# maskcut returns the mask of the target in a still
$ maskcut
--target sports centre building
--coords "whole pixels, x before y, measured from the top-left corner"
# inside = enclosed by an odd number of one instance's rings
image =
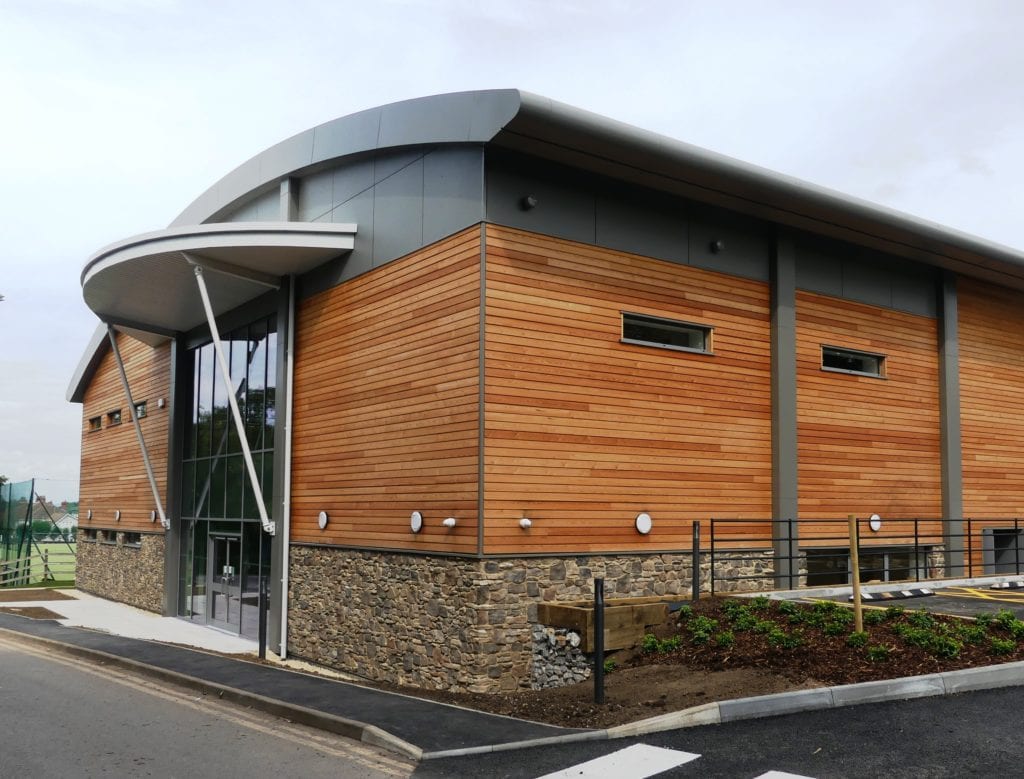
[[[765,565],[781,575],[799,563],[782,551],[820,546],[825,521],[855,515],[918,521],[947,568],[993,561],[971,534],[1014,533],[1024,502],[1024,254],[524,92],[497,90],[426,97],[368,110],[323,124],[273,146],[214,183],[166,229],[125,239],[94,254],[82,270],[83,297],[101,323],[72,380],[68,399],[83,405],[78,586],[103,596],[244,635],[255,635],[258,591],[267,588],[271,649],[375,679],[426,687],[489,691],[537,684],[538,605],[588,598],[597,575],[615,598],[689,593],[693,522],[732,518],[731,545],[762,549]],[[902,546],[878,541],[880,571],[897,579]]]

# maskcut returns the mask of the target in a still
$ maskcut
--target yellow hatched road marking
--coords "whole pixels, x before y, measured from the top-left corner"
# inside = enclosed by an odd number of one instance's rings
[[[1016,603],[1024,603],[1024,590],[1017,591],[1011,590],[985,590],[964,587],[966,588],[949,588],[935,592],[939,595],[946,595],[957,598],[986,600],[999,602]]]

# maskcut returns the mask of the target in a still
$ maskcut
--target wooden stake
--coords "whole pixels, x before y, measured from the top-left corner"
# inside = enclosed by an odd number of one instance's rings
[[[859,561],[859,541],[856,515],[848,514],[850,549],[853,600],[855,619],[855,632],[863,632],[863,617],[860,586]]]

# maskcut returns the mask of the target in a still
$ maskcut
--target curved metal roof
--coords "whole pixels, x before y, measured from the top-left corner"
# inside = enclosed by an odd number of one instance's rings
[[[1017,287],[1024,287],[1024,256],[1022,252],[889,209],[546,98],[515,89],[506,89],[446,94],[399,102],[339,118],[294,136],[257,155],[221,179],[182,212],[173,225],[192,224],[218,219],[247,199],[288,177],[348,157],[386,149],[453,144],[481,144],[520,152],[598,174],[726,208],[780,224],[836,238]]]

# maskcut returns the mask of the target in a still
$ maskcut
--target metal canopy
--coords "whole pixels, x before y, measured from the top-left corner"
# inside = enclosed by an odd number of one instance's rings
[[[197,261],[210,271],[206,279],[216,316],[250,301],[278,285],[278,278],[301,274],[354,249],[355,224],[277,222],[211,224],[171,228],[130,238],[102,249],[88,260],[81,277],[84,301],[103,321],[150,333],[166,335],[187,331],[207,321],[197,289],[193,267]]]

